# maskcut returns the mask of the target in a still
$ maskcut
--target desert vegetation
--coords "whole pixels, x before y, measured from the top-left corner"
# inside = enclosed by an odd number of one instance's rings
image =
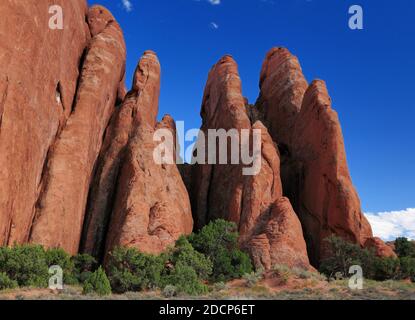
[[[357,265],[361,267],[365,278],[379,281],[394,280],[408,280],[415,281],[415,247],[414,243],[405,238],[399,238],[394,242],[397,258],[391,257],[380,257],[376,256],[375,252],[369,249],[365,249],[355,244],[350,243],[336,236],[333,236],[326,239],[327,247],[329,252],[327,258],[323,259],[319,270],[331,279],[342,276],[348,275],[349,269],[352,265]]]
[[[193,233],[188,237],[181,236],[174,246],[157,256],[143,253],[133,248],[118,247],[109,253],[108,260],[104,267],[99,265],[93,257],[83,254],[72,257],[61,249],[45,249],[41,246],[29,245],[0,248],[0,290],[13,289],[18,287],[47,288],[50,275],[48,271],[50,266],[59,265],[63,271],[63,280],[66,285],[78,285],[83,287],[83,295],[96,294],[100,296],[109,295],[113,292],[119,294],[130,292],[139,292],[151,290],[161,290],[166,297],[171,297],[179,294],[200,295],[207,293],[209,289],[207,285],[223,281],[228,281],[239,278],[253,270],[249,256],[240,250],[237,245],[238,235],[235,224],[222,220],[217,220],[207,225],[197,233]]]
[[[398,298],[407,299],[415,296],[415,270],[415,247],[413,242],[401,237],[394,242],[397,258],[380,258],[372,251],[333,236],[326,240],[329,255],[321,263],[319,270],[308,270],[275,264],[271,270],[254,269],[249,256],[238,248],[238,235],[235,224],[221,220],[217,220],[207,225],[198,232],[178,239],[174,246],[157,256],[143,253],[133,248],[117,247],[108,256],[104,267],[89,255],[81,254],[72,257],[61,249],[45,249],[40,246],[28,245],[0,248],[0,297],[17,292],[39,292],[38,298],[57,298],[56,294],[47,289],[50,276],[49,267],[58,264],[62,269],[65,288],[57,294],[64,299],[91,299],[95,298],[116,299],[120,298],[143,299],[173,299],[177,297],[241,298],[243,297],[277,299],[369,299]],[[362,291],[350,291],[346,280],[351,265],[359,265],[363,268],[366,288]]]

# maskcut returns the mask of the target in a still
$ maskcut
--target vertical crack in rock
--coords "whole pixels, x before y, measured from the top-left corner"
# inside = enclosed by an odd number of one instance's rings
[[[9,87],[9,80],[7,76],[6,77],[5,81],[1,81],[0,86],[1,99],[0,100],[0,135],[1,133],[1,128],[4,110],[4,107],[6,103]]]

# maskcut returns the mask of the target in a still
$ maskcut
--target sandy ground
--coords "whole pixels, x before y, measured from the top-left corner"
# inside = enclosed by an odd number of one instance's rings
[[[348,280],[342,280],[329,282],[318,276],[310,275],[304,275],[300,276],[279,274],[267,274],[262,280],[254,281],[250,283],[242,279],[229,282],[220,286],[211,286],[209,294],[199,297],[179,296],[174,299],[260,299],[285,300],[415,300],[415,284],[408,281],[391,281],[379,282],[368,280],[364,280],[364,286],[362,290],[351,290],[348,286]],[[54,291],[47,289],[33,289],[29,288],[1,291],[0,300],[94,300],[98,299],[117,300],[142,300],[165,299],[160,291],[133,293],[126,293],[122,295],[113,295],[105,297],[90,295],[82,295],[82,287],[67,286],[61,291]]]

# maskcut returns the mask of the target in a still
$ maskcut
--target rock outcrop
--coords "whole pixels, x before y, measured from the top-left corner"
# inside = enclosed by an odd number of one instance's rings
[[[199,139],[198,144],[205,153],[205,164],[201,164],[195,167],[192,173],[192,185],[191,189],[192,205],[196,228],[201,228],[210,220],[221,218],[239,223],[241,211],[243,184],[242,169],[241,164],[230,164],[231,152],[229,145],[226,151],[228,163],[215,166],[208,163],[208,156],[206,150],[208,146],[208,129],[222,129],[226,131],[236,129],[239,135],[242,129],[251,130],[250,121],[245,111],[245,102],[241,92],[241,84],[236,63],[231,56],[224,56],[210,71],[204,94],[201,112],[203,122],[201,130],[204,134],[205,140]],[[216,157],[214,162],[218,162]]]
[[[126,156],[120,172],[112,216],[107,237],[107,252],[117,246],[133,247],[147,253],[158,254],[174,243],[181,235],[189,235],[193,229],[193,222],[189,198],[179,172],[175,164],[156,164],[152,154],[157,145],[153,138],[155,129],[146,123],[143,123],[135,130],[126,150]]]
[[[312,269],[308,258],[306,244],[303,237],[301,224],[288,199],[282,196],[272,204],[271,209],[261,216],[256,223],[254,232],[244,247],[250,254],[256,267],[261,267],[269,271],[274,265],[283,265],[305,269]]]
[[[146,51],[140,61],[136,69],[131,90],[126,96],[122,104],[116,111],[109,125],[97,164],[96,172],[91,187],[85,221],[81,251],[88,253],[96,257],[102,256],[104,252],[106,235],[113,207],[120,169],[125,158],[126,148],[135,128],[144,122],[151,126],[155,126],[157,117],[160,86],[160,64],[154,52]]]
[[[281,155],[281,172],[284,194],[291,200],[294,209],[301,221],[306,239],[310,260],[317,266],[324,252],[324,239],[333,234],[363,246],[366,240],[372,236],[370,225],[362,213],[358,195],[352,184],[346,160],[344,143],[340,125],[336,112],[331,108],[331,101],[324,82],[315,80],[308,88],[297,59],[285,49],[275,47],[267,55],[264,62],[260,82],[261,92],[257,105],[270,129],[273,139],[278,143]]]
[[[243,95],[237,64],[230,55],[222,57],[209,73],[201,107],[202,128],[193,158],[200,162],[194,165],[179,165],[165,160],[156,162],[155,153],[163,142],[155,139],[155,132],[171,133],[172,145],[164,154],[181,163],[174,119],[167,115],[157,123],[160,86],[160,64],[154,51],[146,51],[137,66],[131,90],[127,93],[125,86],[126,49],[121,28],[108,10],[101,6],[88,7],[85,0],[59,1],[64,14],[63,30],[49,28],[51,0],[39,0],[34,3],[2,0],[0,4],[0,104],[0,246],[27,243],[41,244],[47,247],[60,247],[72,254],[85,251],[101,260],[116,246],[133,247],[148,253],[160,253],[180,237],[202,227],[212,220],[220,218],[235,222],[240,233],[239,245],[250,254],[256,266],[269,269],[276,264],[307,268],[318,265],[325,252],[324,239],[333,234],[375,251],[378,256],[397,257],[390,246],[372,235],[371,227],[362,213],[359,198],[350,178],[340,123],[323,81],[315,81],[308,85],[298,60],[287,49],[274,48],[266,56],[260,76],[260,95],[255,105],[250,105]],[[258,132],[259,151],[254,138]],[[253,163],[243,163],[250,157]]]
[[[30,241],[49,247],[60,247],[73,254],[78,253],[89,187],[95,163],[101,148],[104,133],[115,107],[120,82],[124,77],[126,50],[121,29],[112,16],[104,7],[96,6],[90,9],[87,17],[93,37],[88,46],[81,74],[73,110],[65,126],[58,135],[51,149],[41,184],[41,192],[36,208],[35,218],[33,223]]]
[[[146,51],[137,66],[131,90],[111,121],[98,162],[95,176],[91,189],[85,223],[82,251],[100,257],[116,246],[134,247],[144,252],[153,253],[160,253],[177,240],[180,235],[192,233],[193,223],[189,198],[177,168],[176,164],[157,164],[152,157],[157,144],[153,136],[156,129],[167,129],[175,139],[176,134],[174,120],[169,116],[165,116],[161,122],[156,123],[160,85],[160,64],[155,53],[151,51]],[[174,149],[169,151],[175,153]]]
[[[90,33],[85,18],[87,7],[85,0],[59,1],[64,13],[64,28],[61,30],[49,29],[49,20],[52,16],[48,10],[52,4],[49,0],[25,1],[1,0],[0,5],[0,36],[1,40],[0,49],[0,245],[11,245],[28,241],[36,208],[37,199],[42,191],[42,182],[45,178],[44,168],[56,139],[72,112],[82,56],[90,37]]]
[[[304,76],[298,59],[294,56],[285,48],[273,48],[267,54],[263,63],[260,76],[260,94],[256,104],[257,109],[262,113],[265,125],[267,126],[273,139],[281,145],[290,145],[292,134],[297,117],[301,109],[304,94],[308,86],[308,84]]]
[[[239,150],[243,150],[242,130],[248,130],[252,141],[254,129],[260,132],[260,165],[258,172],[252,175],[243,175],[244,166],[240,164],[233,164],[231,156],[235,154],[229,145],[225,151],[228,157],[226,163],[218,163],[220,147],[215,141],[217,156],[215,164],[196,164],[191,173],[190,193],[192,198],[193,212],[198,228],[212,220],[219,218],[236,222],[240,235],[240,245],[251,254],[257,267],[263,267],[268,270],[275,264],[281,263],[293,266],[309,267],[305,241],[302,235],[301,225],[288,200],[282,197],[282,187],[280,177],[280,160],[277,148],[264,125],[259,120],[251,125],[246,106],[246,102],[242,95],[241,83],[236,62],[229,56],[225,56],[214,66],[209,75],[203,100],[201,112],[203,123],[201,131],[205,133],[203,144],[208,147],[209,140],[208,133],[209,129],[224,130],[236,130],[236,136]],[[250,142],[247,148],[251,156],[255,153]],[[188,174],[188,170],[185,166],[181,172]],[[200,151],[198,143],[196,152]]]
[[[377,256],[380,257],[393,258],[397,258],[397,256],[395,252],[394,251],[393,247],[385,243],[384,241],[377,237],[373,237],[367,239],[364,245],[364,247],[370,250],[374,250]]]

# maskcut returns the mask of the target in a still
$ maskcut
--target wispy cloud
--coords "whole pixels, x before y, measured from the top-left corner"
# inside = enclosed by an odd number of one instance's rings
[[[129,0],[122,0],[122,4],[124,9],[128,12],[131,12],[133,8],[132,2]]]
[[[211,22],[210,25],[211,28],[216,30],[219,29],[219,25],[217,23],[213,22]]]
[[[376,213],[366,213],[366,215],[373,228],[374,235],[388,241],[393,240],[398,237],[406,237],[411,239],[415,239],[415,208],[410,208],[405,210],[400,211],[396,211]]]
[[[204,0],[206,1],[213,5],[219,5],[221,4],[221,0]],[[194,0],[193,1],[199,2],[202,0]]]

